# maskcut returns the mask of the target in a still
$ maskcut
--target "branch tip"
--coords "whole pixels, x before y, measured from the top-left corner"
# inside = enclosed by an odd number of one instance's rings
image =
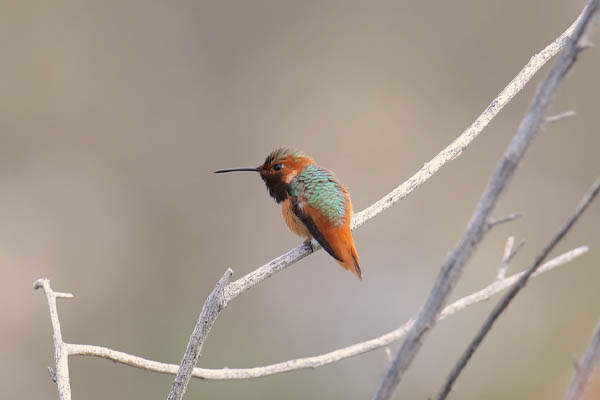
[[[41,288],[45,288],[43,287],[50,282],[49,281],[47,278],[39,278],[41,279],[37,279],[33,284],[33,288],[36,290]]]
[[[508,215],[505,217],[498,219],[491,217],[488,222],[488,226],[487,229],[488,229],[497,225],[498,225],[513,221],[524,215],[518,211],[517,213],[513,213]]]
[[[518,247],[514,249],[515,236],[511,236],[507,238],[502,259],[497,275],[496,280],[504,279],[510,263],[512,259],[516,254],[525,242],[522,241]]]
[[[576,111],[574,110],[570,110],[565,112],[553,115],[546,118],[546,123],[553,123],[569,117],[571,117],[576,115]]]
[[[524,241],[523,239],[511,252],[507,260],[507,263],[510,263],[512,260],[526,243],[525,239]]]

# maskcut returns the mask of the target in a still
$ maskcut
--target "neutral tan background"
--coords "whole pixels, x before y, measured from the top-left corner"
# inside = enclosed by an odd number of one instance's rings
[[[59,1],[3,1],[0,14],[0,260],[1,272],[0,386],[3,399],[50,399],[58,396],[45,368],[52,363],[51,329],[44,297],[30,288],[35,278],[49,277],[55,289],[74,292],[76,297],[58,304],[66,341],[103,345],[154,359],[178,363],[204,299],[227,266],[239,277],[300,243],[284,226],[279,210],[256,175],[212,175],[214,169],[259,164],[271,149],[286,144],[303,149],[337,174],[350,189],[356,210],[365,208],[412,174],[463,130],[532,56],[562,32],[583,8],[584,0],[419,2],[415,1],[172,1]],[[366,339],[397,327],[418,310],[447,253],[457,241],[501,153],[511,137],[533,93],[538,77],[486,130],[460,159],[451,163],[409,197],[354,233],[366,278],[362,284],[320,251],[235,300],[219,319],[205,347],[199,366],[255,366],[318,353]],[[596,204],[553,254],[587,243],[592,251],[568,266],[534,281],[511,306],[460,379],[454,399],[562,399],[572,373],[572,356],[581,354],[600,315],[600,206]],[[517,211],[526,214],[521,220],[495,229],[480,247],[452,298],[457,298],[485,285],[494,277],[507,235],[528,241],[511,270],[522,269],[557,228],[600,171],[598,127],[600,48],[584,53],[559,95],[553,113],[575,108],[577,116],[547,127],[531,149],[501,202],[497,216]],[[187,398],[366,399],[372,394],[386,363],[383,350],[322,368],[248,381],[226,382],[191,381]],[[435,395],[447,373],[497,298],[438,325],[400,387],[398,398],[422,399]],[[173,378],[90,358],[75,358],[70,361],[74,399],[164,399]]]

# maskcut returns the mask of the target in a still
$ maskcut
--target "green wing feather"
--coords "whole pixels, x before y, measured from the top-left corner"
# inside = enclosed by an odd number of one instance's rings
[[[290,193],[294,201],[303,193],[309,205],[319,210],[328,218],[330,222],[337,226],[341,226],[346,222],[347,200],[343,187],[332,172],[315,165],[309,165],[290,182]]]

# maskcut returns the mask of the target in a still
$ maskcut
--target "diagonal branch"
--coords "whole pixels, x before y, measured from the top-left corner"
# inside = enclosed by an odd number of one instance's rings
[[[339,349],[320,355],[290,360],[270,365],[251,368],[235,368],[213,369],[195,368],[192,376],[197,378],[215,380],[244,379],[261,377],[303,369],[315,368],[372,351],[389,345],[403,338],[414,322],[410,320],[395,330],[375,338]],[[176,374],[178,365],[158,362],[99,346],[76,344],[69,344],[69,355],[94,356],[103,358],[142,369],[167,374]],[[498,279],[483,289],[456,301],[446,307],[440,315],[439,320],[444,319],[470,306],[486,300],[514,284],[525,272],[521,272],[506,278]],[[581,246],[548,261],[537,271],[534,277],[541,275],[569,262],[588,251],[588,246]]]
[[[545,115],[557,88],[573,64],[578,53],[577,44],[597,8],[598,0],[590,0],[573,27],[572,38],[568,40],[566,49],[539,88],[527,113],[507,149],[483,194],[470,221],[466,230],[457,246],[446,259],[425,303],[421,309],[414,324],[398,352],[386,371],[373,398],[377,400],[386,400],[391,398],[406,371],[422,346],[427,333],[435,324],[442,307],[461,275],[464,267],[469,260],[478,243],[482,240],[487,230],[486,224],[500,197],[533,139],[536,135],[545,119]]]
[[[566,396],[566,400],[577,400],[581,399],[585,391],[585,389],[600,359],[600,321],[595,329],[593,336],[587,349],[581,361],[578,363],[576,371]]]
[[[561,228],[535,259],[531,266],[518,280],[510,289],[496,306],[457,363],[445,383],[436,400],[444,400],[450,392],[456,380],[492,327],[495,322],[515,297],[525,286],[530,278],[541,265],[543,261],[552,250],[568,232],[594,199],[600,191],[600,178],[598,178],[576,208],[572,214]]]
[[[223,294],[224,289],[233,273],[231,269],[228,268],[206,300],[203,307],[191,336],[182,360],[181,365],[177,373],[168,396],[168,400],[178,400],[182,399],[200,354],[201,349],[219,313],[225,308],[226,304]]]

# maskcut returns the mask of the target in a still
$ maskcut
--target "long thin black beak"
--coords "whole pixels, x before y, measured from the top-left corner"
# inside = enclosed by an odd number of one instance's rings
[[[236,168],[226,169],[214,171],[214,173],[224,173],[238,171],[248,171],[259,172],[260,170],[259,168],[253,167],[246,167],[242,168]]]

